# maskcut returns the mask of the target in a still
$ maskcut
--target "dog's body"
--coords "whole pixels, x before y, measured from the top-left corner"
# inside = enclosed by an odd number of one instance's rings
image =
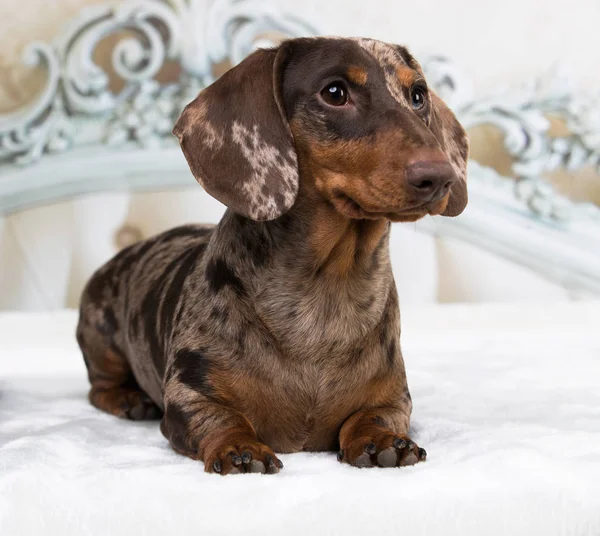
[[[281,465],[274,452],[340,449],[340,460],[359,466],[393,466],[413,464],[426,456],[408,437],[411,404],[399,342],[399,307],[388,254],[389,221],[413,221],[428,213],[457,214],[466,204],[464,168],[467,146],[462,128],[434,94],[428,111],[415,119],[402,103],[405,82],[411,87],[423,77],[417,64],[404,49],[374,41],[309,39],[289,41],[277,50],[258,51],[206,90],[187,108],[175,129],[194,175],[206,189],[230,207],[218,225],[180,227],[126,249],[95,274],[84,291],[78,335],[92,385],[90,402],[108,412],[137,420],[163,414],[161,429],[176,451],[204,461],[206,470],[224,474],[243,471],[277,472]],[[341,104],[339,84],[332,90],[332,79],[345,78],[354,101]],[[399,117],[409,123],[406,129],[393,128]],[[255,110],[247,111],[250,98],[261,101]],[[329,62],[331,69],[345,63],[338,73],[323,72]],[[356,118],[361,106],[374,113]]]

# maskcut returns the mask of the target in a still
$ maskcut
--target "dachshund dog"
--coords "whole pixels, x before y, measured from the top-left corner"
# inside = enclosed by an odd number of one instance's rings
[[[360,467],[394,467],[416,464],[427,456],[408,436],[412,405],[400,345],[399,304],[390,264],[388,241],[391,222],[413,222],[427,215],[457,216],[467,204],[466,173],[468,138],[452,113],[427,85],[421,68],[405,47],[367,39],[303,38],[284,41],[279,47],[255,52],[200,93],[183,111],[174,129],[193,175],[206,191],[229,207],[218,225],[190,225],[168,231],[123,250],[94,274],[83,292],[77,336],[89,372],[91,404],[119,417],[137,420],[162,417],[161,430],[175,451],[203,462],[206,471],[223,474],[252,472],[277,473],[283,466],[275,453],[337,450],[339,461]]]

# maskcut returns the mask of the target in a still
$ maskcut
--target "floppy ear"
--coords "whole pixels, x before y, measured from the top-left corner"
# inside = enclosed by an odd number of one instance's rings
[[[172,131],[179,139],[181,147],[194,176],[207,192],[239,214],[257,220],[272,220],[282,215],[294,204],[298,190],[299,177],[294,143],[281,100],[282,70],[288,47],[284,45],[276,49],[259,49],[200,93],[196,99],[186,106]]]
[[[457,181],[453,185],[447,207],[441,215],[448,216],[456,216],[462,213],[468,203],[467,182],[467,174],[466,169],[469,150],[469,142],[465,131],[452,112],[434,92],[430,91],[432,103],[432,115],[430,123],[430,129],[439,141],[451,164],[457,177]]]

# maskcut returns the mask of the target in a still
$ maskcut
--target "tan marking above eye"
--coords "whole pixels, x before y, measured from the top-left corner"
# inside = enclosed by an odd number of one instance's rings
[[[410,68],[405,66],[401,66],[396,69],[396,73],[399,80],[403,86],[410,87],[412,86],[415,80],[415,72]]]
[[[350,66],[347,72],[347,76],[350,81],[358,85],[365,85],[367,81],[367,76],[368,78],[367,72],[359,67],[355,66]]]

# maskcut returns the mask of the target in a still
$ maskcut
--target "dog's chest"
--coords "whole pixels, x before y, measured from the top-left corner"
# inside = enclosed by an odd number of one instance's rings
[[[264,356],[266,382],[258,398],[269,396],[271,406],[278,409],[269,414],[257,403],[254,419],[266,442],[283,451],[314,450],[335,448],[340,427],[347,417],[362,406],[369,397],[369,383],[381,362],[377,331],[382,319],[390,287],[380,278],[372,278],[351,286],[327,284],[318,280],[291,281],[279,278],[270,281],[256,297],[256,313],[273,338],[269,356]]]
[[[277,342],[284,357],[305,362],[312,362],[341,357],[355,351],[361,343],[376,327],[381,319],[387,296],[387,288],[376,279],[363,281],[352,287],[327,284],[318,280],[290,281],[280,278],[264,288],[256,298],[256,313]]]
[[[377,373],[370,360],[364,363],[353,363],[343,362],[340,355],[333,353],[322,361],[311,363],[279,363],[273,367],[269,379],[261,386],[257,385],[253,400],[246,406],[245,410],[265,442],[282,452],[294,452],[302,450],[328,450],[336,448],[340,428],[345,420],[367,402],[371,396],[370,385],[373,378]]]

